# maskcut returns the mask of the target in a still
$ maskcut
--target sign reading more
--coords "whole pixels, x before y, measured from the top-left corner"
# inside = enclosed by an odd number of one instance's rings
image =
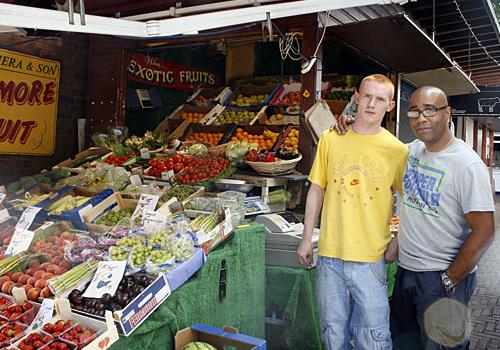
[[[54,152],[55,146],[56,125],[60,68],[60,64],[57,62],[6,50],[0,49],[0,154],[17,154],[50,156]]]

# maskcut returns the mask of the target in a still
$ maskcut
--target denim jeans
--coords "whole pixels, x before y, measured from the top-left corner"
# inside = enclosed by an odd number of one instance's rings
[[[453,293],[446,294],[441,284],[441,272],[437,271],[421,272],[414,272],[399,267],[396,275],[395,286],[391,301],[391,330],[395,350],[464,350],[469,349],[470,343],[467,336],[468,326],[468,305],[476,284],[476,273],[469,274],[466,278],[457,285]]]
[[[351,262],[333,258],[319,257],[317,265],[317,295],[320,318],[321,337],[326,349],[331,350],[345,350],[349,349],[370,350],[391,350],[392,346],[389,327],[389,310],[387,290],[387,278],[384,260],[374,263]]]

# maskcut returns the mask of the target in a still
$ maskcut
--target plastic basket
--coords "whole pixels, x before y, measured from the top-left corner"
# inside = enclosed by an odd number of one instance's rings
[[[289,160],[278,160],[274,162],[258,162],[246,161],[246,164],[250,165],[255,171],[261,174],[266,175],[281,175],[291,173],[294,169],[297,163],[302,159],[302,155],[300,155],[297,158]]]

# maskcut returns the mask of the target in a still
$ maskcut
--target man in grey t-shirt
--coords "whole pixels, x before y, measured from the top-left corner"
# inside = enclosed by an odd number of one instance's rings
[[[409,144],[410,151],[403,180],[403,192],[400,210],[399,249],[399,264],[393,296],[391,302],[391,330],[395,350],[424,349],[428,350],[455,349],[469,349],[469,342],[467,335],[467,306],[475,288],[476,279],[475,266],[494,238],[494,228],[493,213],[495,209],[488,172],[483,162],[473,150],[461,140],[455,138],[448,127],[451,111],[443,91],[435,87],[421,87],[410,96],[408,115],[412,129],[419,139]]]
[[[451,349],[455,350],[470,349],[467,335],[468,321],[468,304],[476,284],[476,265],[494,238],[494,225],[493,214],[495,209],[489,175],[483,162],[473,150],[462,141],[454,137],[448,126],[451,116],[451,110],[443,91],[436,87],[426,86],[416,90],[410,97],[408,116],[412,128],[418,139],[408,145],[410,151],[403,180],[403,190],[400,217],[399,237],[393,239],[386,254],[386,260],[390,261],[394,259],[399,247],[399,265],[391,305],[391,331],[394,350],[440,350]],[[353,123],[353,118],[342,116],[338,123],[331,128],[342,134],[347,131],[347,124]]]

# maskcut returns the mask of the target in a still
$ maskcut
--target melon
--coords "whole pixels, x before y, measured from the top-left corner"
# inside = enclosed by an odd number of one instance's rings
[[[215,347],[207,343],[203,342],[190,342],[183,347],[182,350],[217,350]]]

